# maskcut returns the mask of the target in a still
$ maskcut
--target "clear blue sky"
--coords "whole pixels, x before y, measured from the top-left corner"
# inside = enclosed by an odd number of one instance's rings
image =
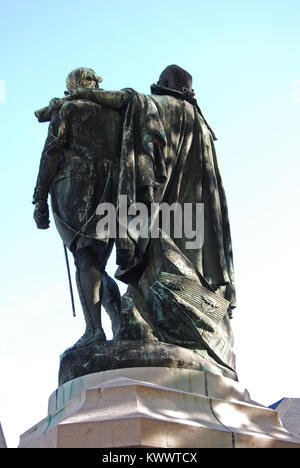
[[[200,107],[219,138],[216,145],[230,212],[236,275],[238,307],[232,325],[235,333],[238,374],[241,382],[250,392],[253,399],[268,405],[284,396],[299,397],[299,340],[300,310],[298,298],[300,250],[299,194],[300,152],[300,6],[299,0],[219,0],[153,1],[118,0],[85,2],[62,0],[12,0],[1,5],[0,28],[1,59],[0,76],[1,214],[1,260],[0,285],[1,303],[0,357],[1,361],[0,418],[9,447],[17,446],[20,434],[46,416],[48,398],[57,386],[59,355],[82,335],[84,326],[77,297],[78,318],[72,318],[62,244],[53,224],[48,231],[37,231],[33,221],[31,200],[41,152],[47,132],[47,124],[38,124],[32,112],[47,104],[50,98],[63,96],[66,75],[77,66],[88,66],[104,77],[103,87],[107,89],[130,87],[145,93],[167,65],[175,63],[188,70],[194,76],[194,86]],[[112,258],[110,272],[115,271]]]

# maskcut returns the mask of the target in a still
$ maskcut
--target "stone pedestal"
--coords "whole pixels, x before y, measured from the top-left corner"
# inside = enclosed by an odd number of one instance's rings
[[[283,428],[276,411],[265,407],[251,400],[248,392],[237,382],[225,377],[195,370],[153,367],[151,368],[130,368],[110,370],[79,377],[60,386],[49,398],[48,416],[21,436],[19,448],[127,448],[131,447],[150,448],[300,448],[300,437],[289,433]]]

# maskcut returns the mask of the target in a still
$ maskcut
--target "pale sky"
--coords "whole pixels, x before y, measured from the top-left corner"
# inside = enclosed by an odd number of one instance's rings
[[[298,300],[300,252],[299,248],[300,228],[299,214],[300,188],[299,180],[300,166],[300,4],[298,0],[210,0],[187,0],[183,3],[176,0],[130,0],[92,1],[84,3],[66,0],[12,0],[1,5],[0,25],[1,63],[0,71],[1,217],[1,303],[0,357],[1,361],[0,420],[9,447],[17,447],[20,435],[47,415],[48,398],[58,385],[59,355],[83,334],[84,323],[76,294],[77,318],[72,315],[62,243],[52,221],[50,230],[42,231],[35,229],[31,201],[41,153],[47,131],[47,124],[38,124],[33,111],[46,105],[52,97],[63,97],[66,75],[77,66],[91,67],[104,78],[103,86],[106,90],[130,87],[147,94],[165,66],[176,63],[191,73],[198,102],[207,120],[218,136],[216,147],[228,202],[233,243],[238,306],[232,320],[239,380],[249,391],[252,399],[268,406],[283,397],[300,397],[299,360],[300,305]],[[108,271],[113,275],[115,267],[112,256]]]

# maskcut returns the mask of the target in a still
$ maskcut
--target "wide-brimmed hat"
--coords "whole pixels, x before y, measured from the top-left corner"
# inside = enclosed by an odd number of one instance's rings
[[[164,69],[159,78],[157,85],[165,87],[169,87],[177,90],[181,92],[183,88],[188,89],[192,89],[192,76],[188,72],[177,65],[170,65]]]

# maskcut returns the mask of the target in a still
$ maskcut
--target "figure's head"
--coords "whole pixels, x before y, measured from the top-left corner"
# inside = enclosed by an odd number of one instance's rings
[[[183,89],[192,89],[192,76],[186,71],[180,67],[176,65],[171,65],[167,67],[161,74],[157,83],[157,85],[173,89],[180,91],[183,91]]]
[[[99,83],[103,81],[102,77],[95,74],[94,70],[88,68],[80,67],[70,72],[66,79],[66,84],[68,91],[73,90],[77,88],[99,88]]]

